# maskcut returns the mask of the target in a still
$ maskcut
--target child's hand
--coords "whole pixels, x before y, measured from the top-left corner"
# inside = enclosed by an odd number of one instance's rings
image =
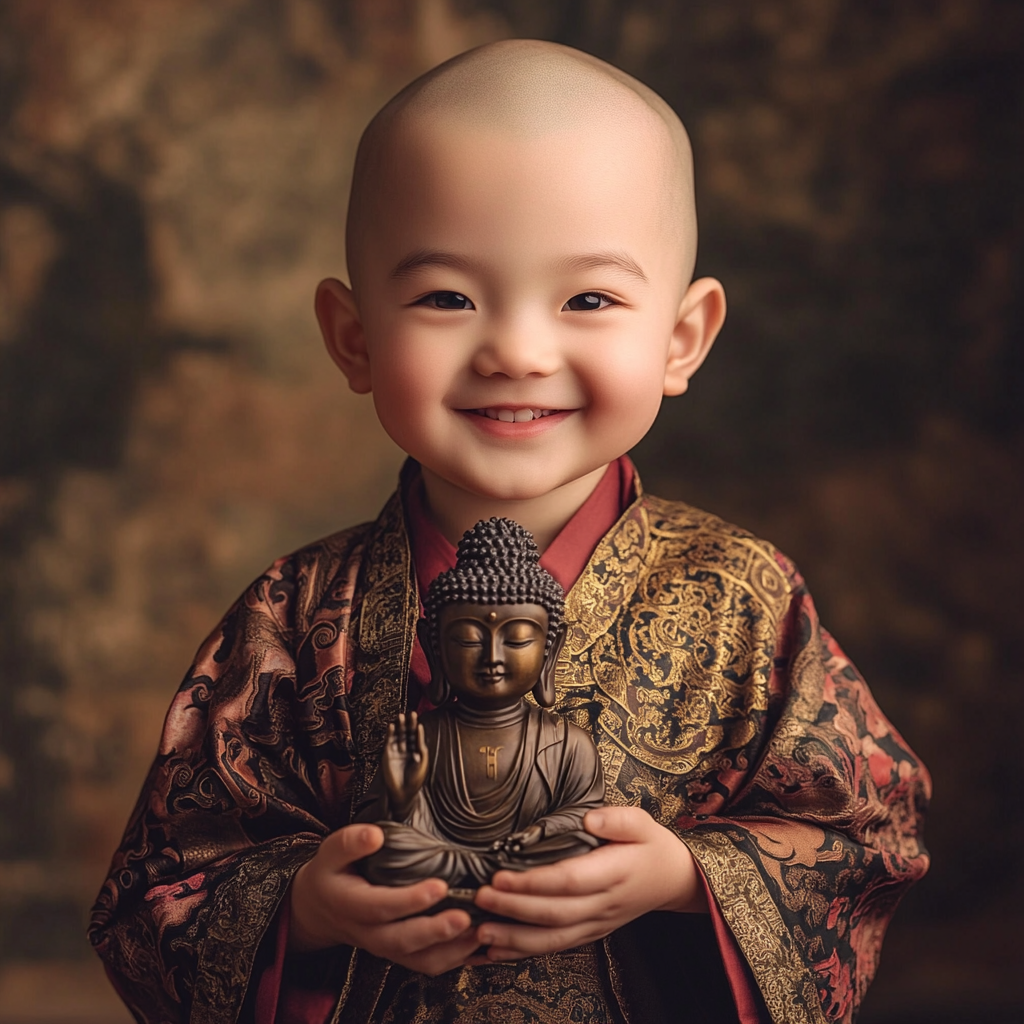
[[[492,885],[481,888],[475,901],[482,908],[525,923],[486,922],[476,930],[480,943],[489,947],[486,958],[476,956],[471,963],[516,959],[570,948],[601,938],[631,920],[651,910],[707,911],[706,897],[693,858],[685,844],[638,807],[607,807],[588,813],[584,822],[588,831],[611,842],[584,855],[520,873],[505,870],[495,875]]]
[[[316,855],[297,872],[291,886],[290,952],[304,952],[341,944],[355,946],[419,972],[434,976],[466,962],[479,945],[466,911],[449,909],[432,916],[417,916],[447,895],[447,885],[439,879],[429,879],[406,887],[373,886],[350,868],[355,861],[381,848],[384,833],[375,825],[359,824],[341,828],[324,839]]]

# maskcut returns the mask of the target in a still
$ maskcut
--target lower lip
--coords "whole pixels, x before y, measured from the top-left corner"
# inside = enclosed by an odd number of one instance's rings
[[[564,422],[576,410],[562,410],[543,417],[521,422],[510,422],[494,419],[472,412],[462,412],[461,415],[467,417],[477,429],[489,437],[505,440],[528,440],[536,437]]]

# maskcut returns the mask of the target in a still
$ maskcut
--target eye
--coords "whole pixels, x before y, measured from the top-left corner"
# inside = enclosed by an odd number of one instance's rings
[[[482,646],[484,641],[483,631],[469,623],[458,623],[446,633],[446,641],[459,647],[468,648],[477,648]]]
[[[426,306],[442,310],[470,310],[475,308],[466,295],[451,291],[438,291],[430,293],[416,301],[415,305]]]
[[[535,625],[520,621],[510,623],[503,635],[503,645],[515,649],[526,648],[537,642],[540,636],[540,630]]]
[[[569,299],[563,306],[563,310],[578,311],[591,311],[601,309],[613,304],[613,300],[604,294],[597,292],[588,292],[576,295]]]

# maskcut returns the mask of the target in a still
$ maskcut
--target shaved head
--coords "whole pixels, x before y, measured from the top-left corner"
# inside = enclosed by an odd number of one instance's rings
[[[682,123],[668,104],[651,89],[618,69],[588,54],[558,44],[531,40],[509,40],[478,47],[441,64],[403,89],[376,115],[362,136],[356,159],[347,221],[346,246],[350,277],[357,294],[366,239],[386,212],[393,191],[402,187],[403,177],[416,173],[415,158],[410,156],[409,137],[442,141],[455,133],[461,138],[469,133],[535,141],[544,137],[607,134],[640,165],[657,165],[660,183],[657,199],[667,242],[679,252],[681,287],[688,285],[695,259],[697,235],[690,142]]]

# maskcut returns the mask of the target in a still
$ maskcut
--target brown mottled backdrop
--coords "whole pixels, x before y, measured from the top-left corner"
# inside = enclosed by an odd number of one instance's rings
[[[920,1024],[1024,1020],[1022,927],[1022,506],[1024,502],[1024,262],[1024,6],[1017,0],[71,0],[4,0],[0,15],[0,709],[0,1022],[126,1022],[83,941],[83,920],[153,751],[164,708],[196,645],[239,589],[278,553],[373,513],[391,486],[401,456],[377,428],[369,401],[352,397],[319,348],[310,295],[320,276],[343,273],[343,222],[353,146],[366,119],[394,90],[431,65],[475,43],[513,34],[558,39],[612,60],[649,82],[677,107],[695,137],[702,235],[700,269],[725,281],[732,307],[724,336],[687,397],[670,402],[636,457],[651,490],[706,505],[772,538],[802,565],[829,623],[872,682],[881,701],[934,771],[936,795],[928,834],[935,867],[897,916],[863,1021]]]

